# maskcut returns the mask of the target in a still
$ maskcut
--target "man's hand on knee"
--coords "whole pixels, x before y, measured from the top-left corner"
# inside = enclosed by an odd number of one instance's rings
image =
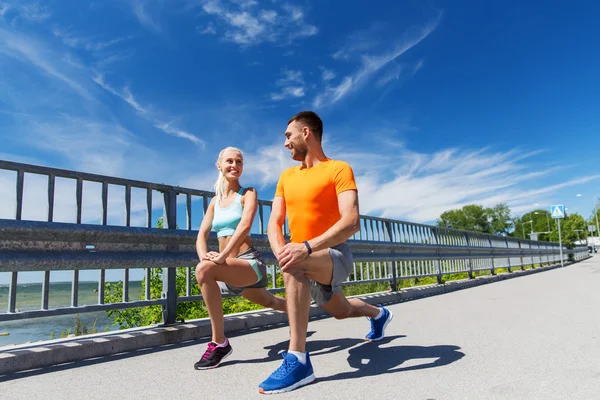
[[[304,244],[294,243],[288,243],[280,249],[279,254],[276,255],[282,272],[290,272],[294,270],[294,266],[296,266],[302,261],[307,258],[309,254],[307,248]]]

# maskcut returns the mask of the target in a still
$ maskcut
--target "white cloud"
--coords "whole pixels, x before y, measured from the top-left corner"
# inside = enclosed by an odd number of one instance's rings
[[[196,136],[176,127],[170,122],[165,122],[156,116],[157,113],[155,109],[152,112],[138,102],[127,86],[120,92],[106,83],[102,74],[96,73],[92,78],[92,80],[105,90],[115,96],[119,97],[137,111],[143,118],[152,123],[154,127],[170,135],[188,140],[205,147],[205,142]]]
[[[276,183],[280,175],[283,170],[299,163],[291,159],[289,151],[283,145],[283,141],[265,146],[254,152],[244,153],[244,165],[245,173],[249,180],[260,182],[263,187]]]
[[[299,84],[304,84],[303,74],[302,71],[296,70],[283,69],[281,78],[277,80],[277,85],[283,86],[296,83]]]
[[[81,96],[89,100],[93,98],[88,89],[82,83],[80,79],[72,77],[78,74],[64,61],[62,57],[46,47],[33,38],[21,34],[17,34],[4,29],[0,28],[0,52],[12,57],[20,61],[30,63],[48,75],[66,84]]]
[[[403,65],[401,64],[395,64],[382,75],[377,81],[377,85],[381,87],[381,86],[385,86],[388,83],[393,80],[399,80],[402,72],[403,70]]]
[[[323,67],[319,67],[322,71],[322,80],[325,82],[327,82],[335,78],[336,76],[335,72],[331,70],[327,69]]]
[[[283,88],[280,92],[275,93],[271,93],[270,98],[274,101],[279,101],[284,100],[290,98],[299,98],[305,96],[304,87],[297,87],[291,86]]]
[[[382,39],[375,36],[384,29],[379,24],[370,29],[356,32],[350,35],[348,44],[333,54],[333,58],[340,60],[352,60],[358,58],[360,62],[360,66],[354,73],[343,78],[341,83],[337,85],[329,85],[313,100],[313,106],[317,108],[332,105],[365,83],[387,65],[421,42],[435,30],[441,18],[441,12],[438,16],[424,26],[411,28],[404,33],[391,49],[386,49],[374,54],[373,50],[381,46]],[[393,71],[380,82],[389,82],[394,76]],[[422,64],[417,64],[414,70],[416,72]]]
[[[160,24],[150,10],[153,6],[149,7],[148,1],[142,0],[131,0],[131,4],[134,14],[140,23],[144,26],[152,30],[157,32],[161,32],[162,28]]]
[[[279,92],[273,93],[270,96],[273,101],[279,101],[290,98],[299,98],[304,96],[305,94],[304,80],[302,71],[286,69],[282,69],[282,77],[276,81],[276,85],[282,89]]]
[[[296,39],[315,35],[319,32],[316,27],[306,22],[304,18],[304,13],[301,8],[284,3],[279,10],[259,7],[259,3],[255,1],[241,1],[207,0],[202,3],[202,9],[207,15],[212,16],[224,27],[224,40],[244,46],[256,45],[266,42],[288,44]],[[273,7],[278,3],[274,2]]]
[[[198,27],[197,28],[198,33],[202,35],[216,35],[217,33],[217,31],[215,25],[211,22],[209,22],[204,28]]]
[[[162,122],[164,123],[158,123],[154,126],[166,133],[171,135],[189,140],[196,144],[205,145],[204,141],[203,141],[194,135],[182,130],[175,127],[170,124],[172,123],[166,123]]]
[[[444,149],[431,154],[415,152],[403,146],[384,146],[380,149],[366,151],[326,140],[324,147],[329,157],[347,161],[354,169],[359,191],[361,213],[422,223],[432,223],[444,211],[474,203],[490,206],[506,201],[514,212],[531,209],[536,198],[550,195],[565,187],[578,185],[600,179],[600,175],[583,176],[548,186],[540,186],[536,184],[541,179],[565,168],[540,165],[531,161],[540,152],[501,151],[493,152],[488,150]],[[291,158],[288,150],[283,147],[281,142],[247,155],[245,167],[252,178],[261,182],[263,186],[275,184],[284,169],[297,164]]]
[[[127,40],[131,39],[131,36],[125,37],[120,37],[108,40],[101,40],[92,36],[79,36],[71,32],[63,30],[57,26],[52,28],[52,33],[58,38],[62,40],[64,44],[70,47],[83,49],[92,52],[99,52]]]
[[[11,7],[7,4],[2,2],[0,2],[0,16],[4,16],[6,13],[10,8]]]
[[[38,2],[26,4],[20,4],[19,8],[21,16],[26,19],[32,21],[42,21],[48,19],[51,15],[46,6],[43,5]]]

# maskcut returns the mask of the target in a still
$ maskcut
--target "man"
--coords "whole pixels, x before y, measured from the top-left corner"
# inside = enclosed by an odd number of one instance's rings
[[[311,294],[314,301],[337,319],[353,317],[368,317],[371,321],[371,330],[364,339],[371,341],[381,340],[384,336],[384,329],[392,318],[392,313],[385,308],[372,306],[358,299],[345,299],[340,286],[349,276],[353,266],[353,259],[346,240],[359,230],[359,218],[358,195],[353,171],[347,163],[327,158],[322,147],[323,124],[318,115],[311,111],[305,111],[297,114],[288,121],[285,144],[294,160],[301,161],[301,165],[287,169],[281,174],[277,187],[268,226],[268,237],[273,253],[277,258],[282,271],[286,290],[287,311],[290,325],[290,339],[289,350],[283,354],[283,364],[268,378],[259,385],[259,393],[278,393],[290,391],[315,380],[310,358],[305,349]],[[290,244],[285,242],[281,229],[287,213],[290,230]]]

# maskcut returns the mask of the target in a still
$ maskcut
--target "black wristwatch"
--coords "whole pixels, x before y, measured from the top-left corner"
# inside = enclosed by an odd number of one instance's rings
[[[304,243],[308,250],[308,253],[309,255],[312,254],[312,249],[308,242],[309,241],[305,241],[302,243]]]

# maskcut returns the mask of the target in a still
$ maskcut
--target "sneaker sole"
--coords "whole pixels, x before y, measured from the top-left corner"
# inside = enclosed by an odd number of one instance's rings
[[[371,339],[365,338],[366,341],[371,342],[378,341],[382,340],[385,336],[385,330],[387,326],[391,321],[393,319],[393,315],[392,311],[388,310],[389,314],[389,317],[385,323],[382,330],[382,334],[380,337]]]
[[[228,353],[224,356],[222,358],[217,364],[213,366],[203,367],[198,367],[194,366],[195,369],[198,370],[205,370],[217,368],[221,363],[224,359],[231,355],[233,351],[233,348],[232,348],[229,353]]]
[[[316,378],[315,379],[314,372],[313,374],[294,384],[284,388],[275,390],[267,391],[261,388],[258,389],[258,392],[262,394],[275,394],[288,392],[296,389],[302,386],[307,385],[314,382]]]

